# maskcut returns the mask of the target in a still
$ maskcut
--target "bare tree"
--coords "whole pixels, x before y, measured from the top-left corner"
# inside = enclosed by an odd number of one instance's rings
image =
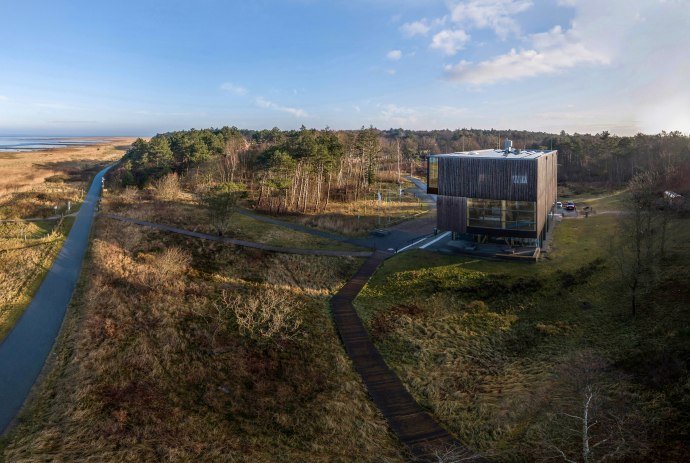
[[[586,350],[577,353],[565,363],[559,372],[566,389],[572,391],[570,397],[566,394],[556,413],[552,414],[543,432],[541,445],[546,455],[551,454],[551,459],[556,459],[571,463],[595,463],[607,461],[631,454],[639,454],[645,449],[644,428],[640,415],[625,398],[625,394],[616,383],[603,383],[601,374],[609,367],[609,361],[591,351]]]
[[[655,277],[661,251],[664,247],[658,242],[665,238],[668,221],[664,219],[658,206],[658,197],[657,193],[662,176],[659,171],[647,171],[636,175],[629,184],[630,199],[629,206],[629,213],[621,215],[619,226],[619,232],[612,248],[612,253],[622,278],[629,290],[632,317],[636,315],[640,296],[648,290]]]

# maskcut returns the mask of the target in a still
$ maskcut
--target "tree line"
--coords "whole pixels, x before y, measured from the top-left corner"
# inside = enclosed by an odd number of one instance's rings
[[[431,154],[501,147],[504,137],[512,139],[517,149],[557,149],[559,153],[559,182],[592,182],[611,187],[622,187],[640,172],[654,168],[677,166],[690,161],[690,138],[678,132],[622,137],[603,132],[599,134],[551,134],[543,132],[486,130],[474,129],[417,131],[398,129],[380,130],[370,127],[352,131],[319,130],[303,127],[298,130],[241,130],[235,127],[224,127],[219,129],[189,130],[159,134],[147,141],[139,138],[126,154],[115,174],[123,185],[143,186],[170,173],[175,173],[195,182],[196,186],[223,183],[236,183],[244,186],[258,208],[275,213],[323,211],[331,201],[351,201],[373,193],[382,181],[398,182],[407,174],[424,175],[427,156]]]

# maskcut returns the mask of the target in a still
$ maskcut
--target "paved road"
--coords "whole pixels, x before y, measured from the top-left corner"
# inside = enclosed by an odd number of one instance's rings
[[[99,172],[95,177],[76,219],[57,257],[31,302],[14,327],[0,345],[0,434],[5,432],[19,411],[41,371],[57,337],[68,305],[70,301],[78,279],[84,255],[88,246],[89,236],[93,219],[101,191],[101,179],[109,167]]]
[[[429,203],[433,203],[435,206],[437,199],[437,195],[431,194],[426,194],[427,186],[425,182],[419,179],[409,176],[404,177],[409,181],[413,183],[421,192],[418,196],[423,200]]]
[[[202,239],[258,249],[274,252],[282,253],[306,255],[332,256],[337,257],[368,257],[373,254],[369,251],[324,250],[320,249],[315,249],[293,248],[274,246],[266,244],[230,238],[187,230],[162,224],[145,221],[112,214],[103,214],[103,216],[112,219],[169,232]]]

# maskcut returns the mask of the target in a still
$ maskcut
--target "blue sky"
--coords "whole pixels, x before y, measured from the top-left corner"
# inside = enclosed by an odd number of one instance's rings
[[[244,128],[296,128],[303,124],[312,127],[358,128],[364,125],[421,129],[466,127],[591,132],[609,131],[621,134],[690,129],[690,0],[467,0],[461,1],[407,0],[318,0],[248,1],[192,0],[46,1],[0,1],[0,134],[149,135],[166,130],[232,125]]]

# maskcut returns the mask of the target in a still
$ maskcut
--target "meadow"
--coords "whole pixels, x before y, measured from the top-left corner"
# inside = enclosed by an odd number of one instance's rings
[[[156,198],[156,190],[152,188],[141,190],[132,188],[124,190],[115,190],[104,193],[103,204],[105,210],[123,216],[216,235],[216,230],[209,219],[209,209],[199,200],[198,196],[183,191],[173,200],[161,200]],[[365,249],[357,246],[287,229],[283,227],[260,221],[236,211],[230,214],[224,236],[276,246],[311,249],[353,250],[364,251]],[[237,208],[247,208],[251,206],[245,203]]]
[[[324,211],[317,213],[307,213],[289,216],[285,218],[307,226],[348,236],[359,237],[365,236],[374,230],[391,226],[429,213],[429,207],[412,193],[414,186],[410,181],[403,180],[401,186],[394,180],[378,182],[376,192],[353,201],[332,201]],[[381,202],[377,196],[377,192],[381,193]]]
[[[328,300],[361,264],[359,259],[274,254],[173,235],[100,217],[96,221],[92,244],[76,297],[71,306],[49,371],[14,430],[1,443],[4,461],[228,461],[287,462],[404,461],[404,453],[369,398],[341,345],[330,318]],[[129,202],[112,189],[102,205],[107,212],[126,210],[129,215],[165,220],[174,216],[151,206],[146,200]],[[203,214],[190,224],[198,207],[179,205],[182,220],[193,228],[205,226]],[[301,233],[283,230],[280,240],[293,243],[305,239]],[[259,235],[259,226],[250,226],[243,233]]]
[[[605,214],[585,219],[564,220],[557,227],[551,250],[539,264],[496,262],[444,255],[418,250],[391,258],[375,275],[356,301],[356,306],[382,354],[417,400],[432,412],[459,440],[499,461],[545,461],[569,459],[581,462],[583,402],[589,397],[591,461],[684,461],[687,451],[690,404],[687,397],[688,357],[690,350],[688,296],[690,219],[684,217],[672,223],[673,244],[663,269],[636,318],[631,317],[629,298],[610,254],[610,238],[618,229],[615,214]]]

